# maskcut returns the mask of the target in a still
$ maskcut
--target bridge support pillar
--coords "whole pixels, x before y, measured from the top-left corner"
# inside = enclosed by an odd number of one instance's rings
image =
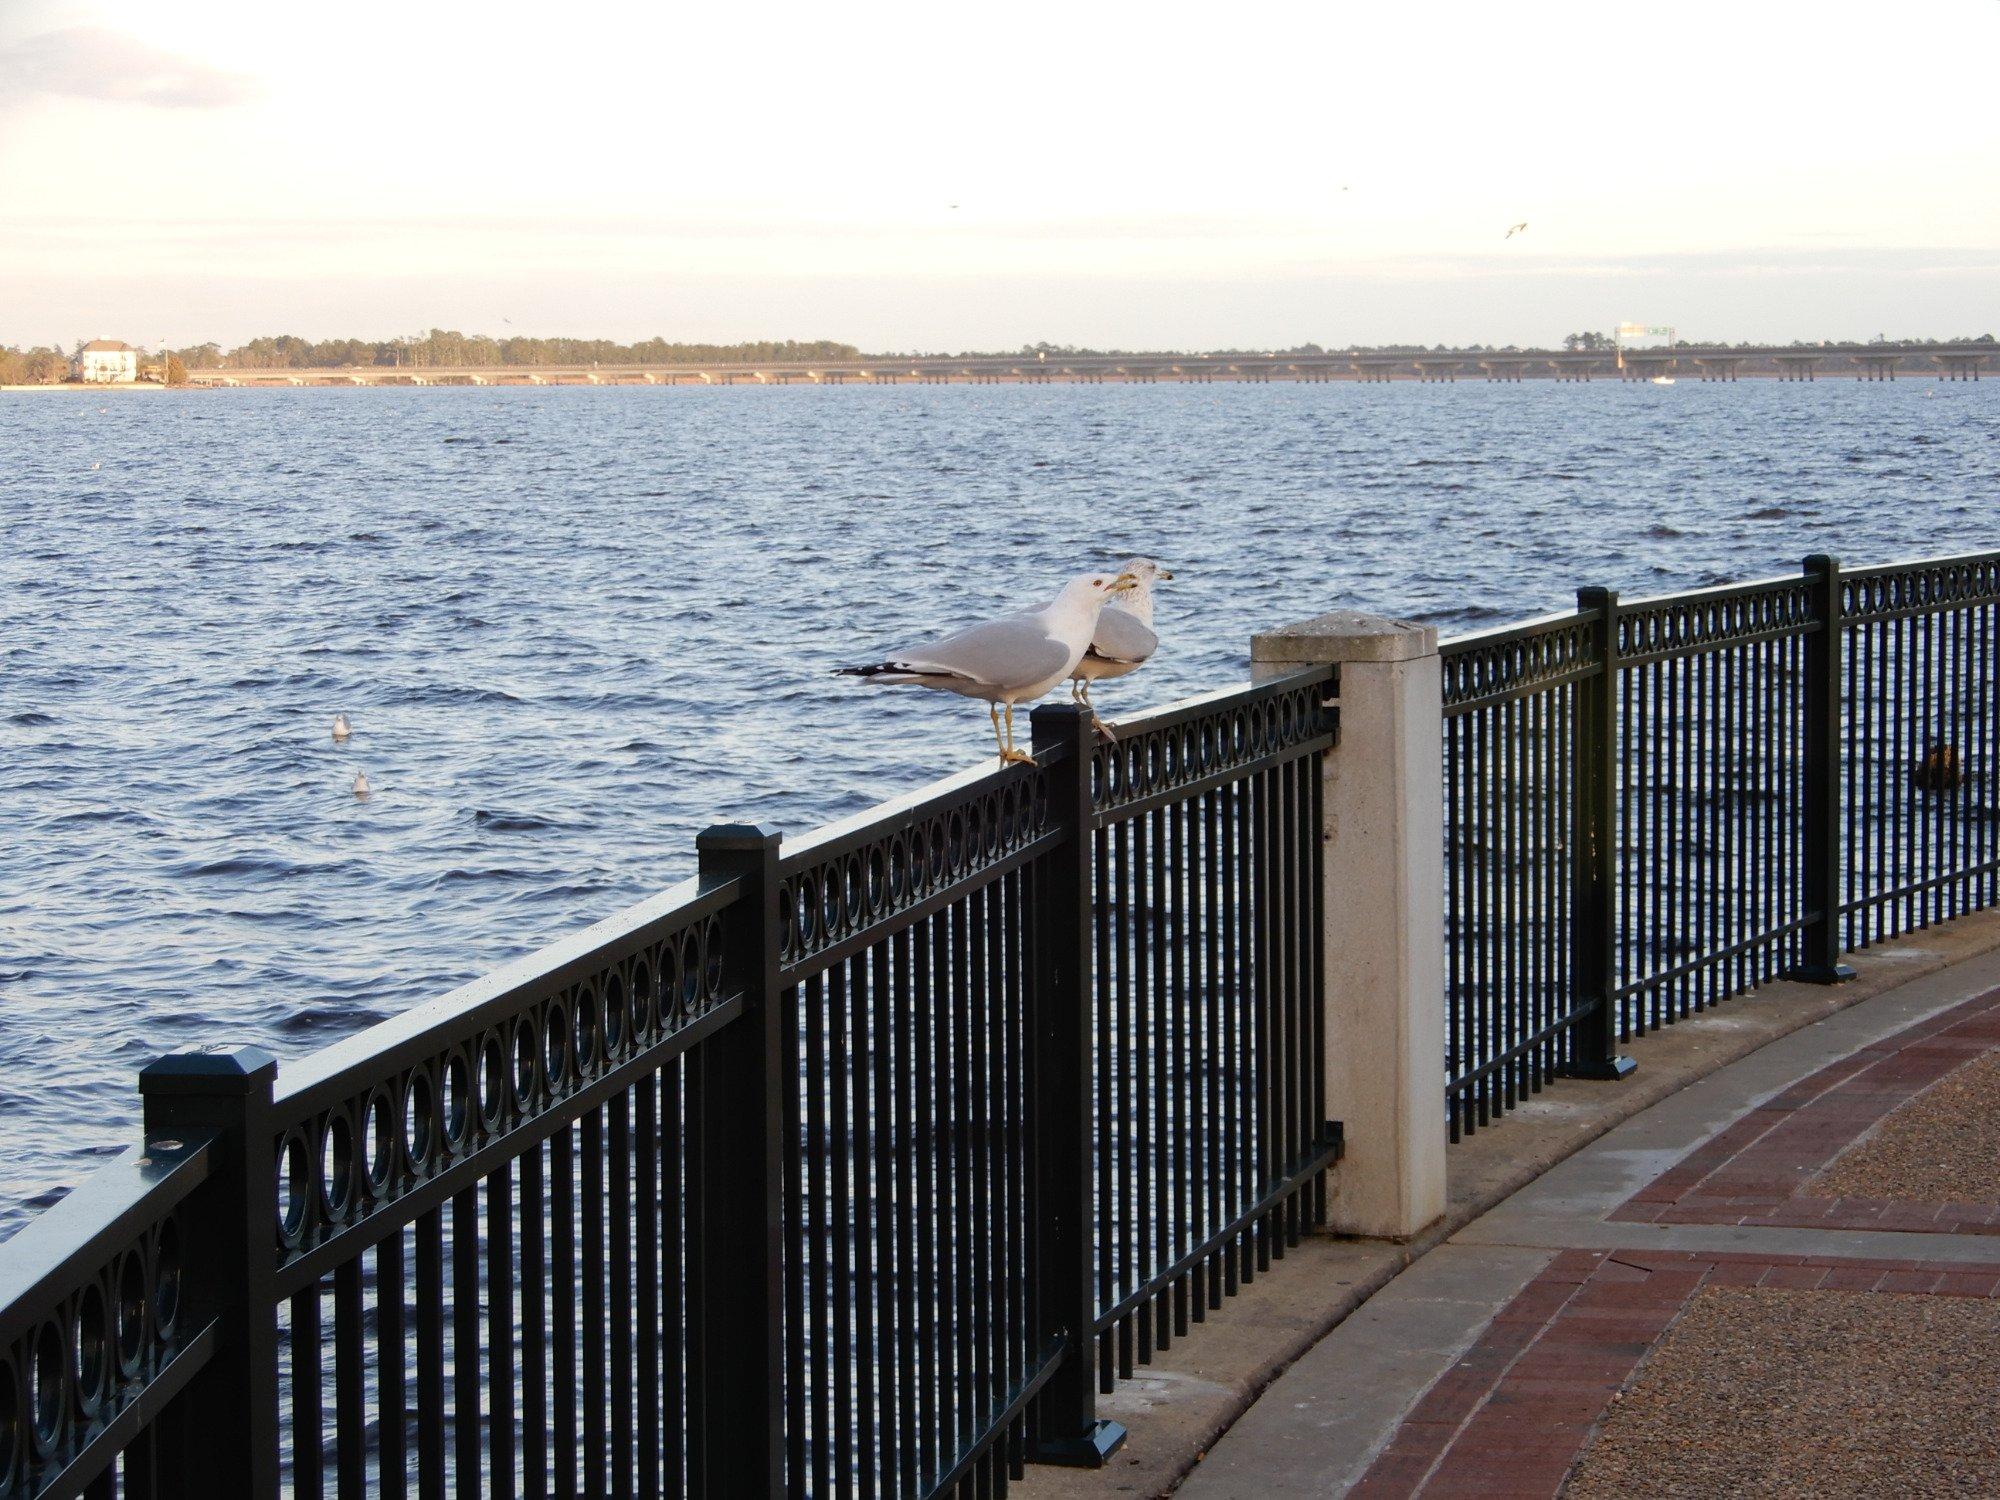
[[[1252,643],[1253,677],[1266,678],[1310,664],[1339,664],[1339,744],[1325,756],[1323,772],[1325,1089],[1329,1117],[1342,1121],[1346,1150],[1329,1202],[1329,1227],[1341,1233],[1403,1239],[1438,1219],[1446,1209],[1445,1052],[1441,755],[1441,666],[1434,627],[1363,614],[1338,612],[1257,636]]]

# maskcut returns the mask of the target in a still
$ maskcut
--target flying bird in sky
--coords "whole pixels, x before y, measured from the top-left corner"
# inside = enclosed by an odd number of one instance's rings
[[[1505,238],[1510,239],[1516,234],[1525,231],[1528,226],[1527,221],[1523,221],[1510,226],[1506,232]]]

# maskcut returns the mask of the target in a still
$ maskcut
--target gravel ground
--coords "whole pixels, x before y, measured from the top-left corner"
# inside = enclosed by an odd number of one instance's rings
[[[1874,1497],[2000,1495],[2000,1300],[1932,1295],[1712,1287],[1699,1293],[1610,1410],[1563,1492],[1567,1500],[1629,1500],[1641,1496]]]
[[[1838,1157],[1802,1190],[1806,1195],[1824,1197],[1852,1196],[1919,1202],[2000,1201],[2000,1052],[1995,1050],[1962,1065],[1891,1112],[1872,1131]]]

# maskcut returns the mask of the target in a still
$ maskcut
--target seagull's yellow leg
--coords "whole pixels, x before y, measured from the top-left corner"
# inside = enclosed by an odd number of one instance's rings
[[[1072,702],[1088,705],[1088,685],[1085,679],[1078,677],[1071,677],[1069,684]]]
[[[1013,743],[1014,735],[1012,719],[1014,706],[1010,701],[1005,707],[1006,743],[1002,751],[1002,763],[1016,763],[1035,764],[1033,755],[1015,748]]]
[[[1099,716],[1089,695],[1089,685],[1086,680],[1083,684],[1080,702],[1090,713],[1093,730],[1106,742],[1115,741],[1116,735],[1108,725]]]
[[[1002,736],[998,702],[990,702],[989,713],[1001,765],[1007,764],[1009,746]]]

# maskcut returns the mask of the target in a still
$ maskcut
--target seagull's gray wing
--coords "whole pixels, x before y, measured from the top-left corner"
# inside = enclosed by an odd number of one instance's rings
[[[1137,664],[1145,662],[1157,650],[1159,642],[1157,634],[1136,616],[1117,608],[1106,608],[1101,614],[1089,650],[1091,656],[1123,664]]]
[[[1020,615],[980,624],[890,658],[897,668],[917,673],[961,678],[980,685],[1010,689],[1024,688],[1061,674],[1069,663],[1070,647],[1050,636],[1042,622],[1034,616]]]

